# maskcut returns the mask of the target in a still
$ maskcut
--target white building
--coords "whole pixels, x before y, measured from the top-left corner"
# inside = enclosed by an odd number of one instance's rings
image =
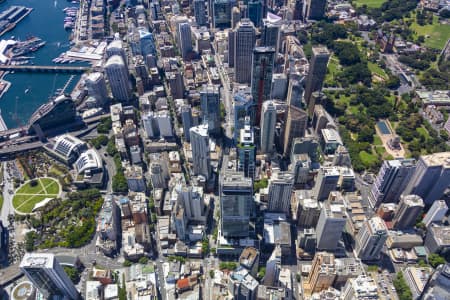
[[[431,224],[435,222],[441,222],[444,218],[448,210],[448,206],[444,200],[438,200],[433,202],[433,204],[427,213],[423,220],[424,225],[427,227]]]
[[[208,179],[209,179],[211,174],[210,157],[209,146],[208,125],[204,124],[190,128],[190,133],[192,152],[193,164],[193,171],[194,175],[201,175]]]
[[[68,134],[65,134],[57,137],[54,145],[53,150],[60,155],[67,161],[72,161],[78,157],[86,148],[86,143],[77,138],[72,136]]]
[[[372,219],[366,220],[363,226],[359,231],[355,238],[356,242],[356,246],[355,250],[358,256],[362,260],[378,260],[380,256],[381,251],[387,239],[388,235],[387,227],[382,219],[375,215]]]
[[[377,284],[374,279],[365,275],[361,275],[356,278],[350,278],[344,288],[342,294],[342,300],[362,300],[375,299],[379,299],[378,293],[378,289]]]
[[[173,137],[173,131],[171,119],[170,114],[168,110],[161,110],[163,111],[158,111],[155,115],[155,119],[158,125],[159,132],[161,137],[169,137],[167,138]]]
[[[128,187],[130,191],[139,192],[145,192],[146,190],[146,186],[143,174],[142,168],[140,166],[132,165],[131,165],[126,167],[124,174],[127,181]]]
[[[70,299],[75,300],[80,298],[79,294],[74,285],[67,275],[62,267],[56,259],[54,254],[48,253],[26,253],[21,261],[20,268],[22,271],[38,290],[43,294],[46,299],[48,299],[52,296],[58,295]]]
[[[103,165],[102,160],[98,153],[93,149],[89,149],[81,154],[74,164],[76,170],[78,174],[80,174],[93,171],[98,170],[103,168]]]
[[[334,251],[337,247],[339,241],[345,226],[347,219],[344,205],[340,203],[334,203],[328,200],[323,204],[320,216],[316,227],[317,241],[317,249],[322,250]]]
[[[122,57],[118,55],[112,55],[107,61],[104,67],[111,89],[112,95],[115,99],[121,102],[125,102],[130,100],[132,95],[131,85],[129,79],[129,75],[127,67]]]
[[[88,91],[88,95],[93,97],[97,100],[97,105],[101,106],[105,103],[108,98],[108,93],[105,79],[102,73],[98,72],[93,72],[88,75],[85,81],[85,84]]]

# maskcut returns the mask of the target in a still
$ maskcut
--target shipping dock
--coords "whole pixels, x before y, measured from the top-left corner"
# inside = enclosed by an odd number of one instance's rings
[[[0,13],[0,36],[11,30],[30,13],[34,9],[21,6],[12,6]]]

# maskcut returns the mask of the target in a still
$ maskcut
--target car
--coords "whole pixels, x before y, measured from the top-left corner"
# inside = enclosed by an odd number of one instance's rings
[[[159,261],[161,264],[165,262],[162,260]]]

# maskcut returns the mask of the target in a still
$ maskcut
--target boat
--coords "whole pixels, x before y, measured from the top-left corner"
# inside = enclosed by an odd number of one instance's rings
[[[27,89],[23,92],[26,94],[31,90],[29,89]]]

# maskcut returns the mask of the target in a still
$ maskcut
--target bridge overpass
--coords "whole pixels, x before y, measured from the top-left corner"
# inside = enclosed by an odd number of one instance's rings
[[[53,73],[83,73],[91,68],[87,66],[51,66],[23,65],[0,65],[0,70],[6,71],[25,72],[30,72]]]

